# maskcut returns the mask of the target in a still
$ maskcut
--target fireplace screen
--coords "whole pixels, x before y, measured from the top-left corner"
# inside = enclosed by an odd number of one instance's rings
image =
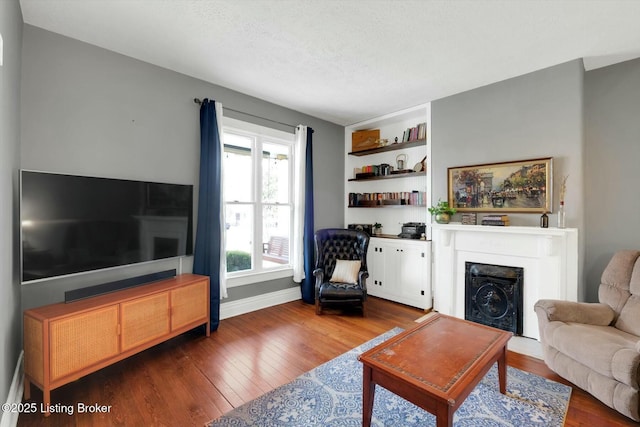
[[[523,329],[523,268],[465,262],[465,319],[512,332],[516,335],[522,335]]]

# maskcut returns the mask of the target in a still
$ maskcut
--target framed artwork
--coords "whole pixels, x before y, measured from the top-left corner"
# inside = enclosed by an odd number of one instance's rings
[[[552,211],[552,157],[526,160],[448,168],[448,199],[449,205],[456,208],[458,212],[484,212],[543,213]]]

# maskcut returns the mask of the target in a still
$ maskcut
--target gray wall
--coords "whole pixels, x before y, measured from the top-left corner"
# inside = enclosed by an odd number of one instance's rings
[[[0,1],[0,33],[2,34],[4,55],[3,64],[0,68],[0,202],[0,266],[0,300],[2,304],[0,311],[0,346],[3,352],[0,361],[0,402],[6,402],[16,364],[21,348],[21,332],[20,286],[18,278],[19,257],[17,252],[18,206],[17,202],[18,186],[20,124],[20,83],[22,32],[22,18],[18,0]]]
[[[553,206],[556,212],[558,204],[559,178],[568,174],[566,201],[567,213],[567,226],[580,229],[580,260],[582,256],[584,236],[583,153],[583,94],[584,68],[580,59],[434,101],[432,105],[432,180],[433,200],[447,199],[447,168],[459,166],[553,156],[554,191]],[[539,226],[540,214],[510,214],[511,225]],[[550,216],[550,224],[556,225],[556,214]]]
[[[343,225],[342,210],[334,208],[343,204],[343,127],[165,69],[25,24],[23,33],[22,124],[21,168],[27,169],[77,174],[189,184],[197,183],[199,148],[199,108],[193,101],[194,97],[216,99],[226,107],[293,125],[304,124],[314,128],[315,204],[316,228]],[[22,301],[25,308],[61,300],[66,290],[137,275],[161,269],[179,267],[177,259],[133,266],[23,286]],[[229,301],[295,286],[291,280],[287,279],[229,289]],[[274,124],[247,116],[228,113],[232,117],[268,126]],[[185,258],[182,271],[190,272],[192,259]]]
[[[640,59],[634,60],[587,72],[585,78],[585,133],[586,139],[585,174],[585,227],[588,231],[585,242],[585,272],[588,291],[587,298],[591,301],[597,301],[597,291],[602,272],[615,251],[622,249],[640,249],[640,196],[637,188],[640,159]]]

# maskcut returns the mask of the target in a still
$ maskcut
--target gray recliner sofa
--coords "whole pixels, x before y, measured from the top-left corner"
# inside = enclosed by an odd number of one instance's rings
[[[552,300],[540,300],[535,305],[545,363],[558,374],[588,392],[607,405],[635,421],[640,421],[639,381],[640,365],[640,251],[626,250],[615,253],[602,275],[599,291],[599,303],[586,303]]]

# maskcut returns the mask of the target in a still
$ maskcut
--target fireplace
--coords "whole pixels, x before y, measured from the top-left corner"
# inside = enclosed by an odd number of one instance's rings
[[[524,272],[523,268],[470,262],[465,262],[465,319],[511,332],[517,335],[521,336],[523,332],[523,278]]]
[[[434,309],[442,313],[465,319],[465,266],[467,262],[505,266],[516,266],[522,268],[522,336],[538,339],[539,335],[537,317],[534,310],[535,302],[540,299],[558,299],[570,301],[578,301],[578,231],[574,229],[564,229],[514,226],[500,227],[454,224],[431,224],[433,240],[433,277]]]

